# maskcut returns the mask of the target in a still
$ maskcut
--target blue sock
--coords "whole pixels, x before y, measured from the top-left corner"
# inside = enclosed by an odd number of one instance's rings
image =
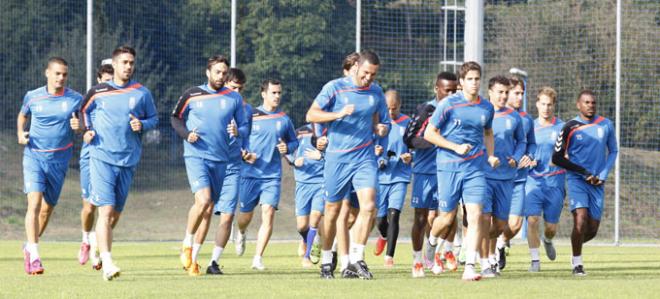
[[[307,235],[307,242],[306,240],[307,246],[305,254],[305,257],[308,258],[310,257],[312,248],[313,246],[314,239],[317,233],[317,228],[310,228]]]

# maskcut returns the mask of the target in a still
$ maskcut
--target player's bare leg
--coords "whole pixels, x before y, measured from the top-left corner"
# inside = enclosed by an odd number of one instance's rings
[[[114,210],[114,206],[102,206],[97,208],[99,213],[96,223],[96,232],[98,245],[103,266],[103,271],[104,279],[111,280],[119,276],[120,271],[119,268],[114,265],[111,255],[112,242],[113,238],[113,233],[112,222],[118,212]]]
[[[39,215],[39,236],[42,236],[49,222],[51,216],[54,209],[54,206],[49,205],[42,197],[42,201],[40,206]]]
[[[199,275],[199,267],[196,260],[196,253],[199,251],[201,244],[193,244],[194,236],[198,229],[203,218],[204,212],[212,208],[211,192],[211,188],[207,187],[199,190],[194,195],[195,201],[189,210],[185,236],[182,243],[182,250],[180,258],[183,268],[187,271],[193,269],[188,273],[191,275]]]
[[[328,202],[325,203],[324,212],[325,212],[324,219],[324,224],[321,229],[322,233],[321,242],[322,240],[321,265],[321,278],[329,279],[334,278],[332,266],[332,261],[333,257],[332,250],[333,245],[337,231],[337,220],[339,216],[342,204],[342,200],[334,203]]]
[[[261,216],[261,224],[258,233],[255,255],[253,259],[252,268],[260,271],[265,269],[262,260],[263,255],[270,239],[272,234],[273,225],[274,221],[275,209],[272,205],[265,204],[261,206],[262,213]]]

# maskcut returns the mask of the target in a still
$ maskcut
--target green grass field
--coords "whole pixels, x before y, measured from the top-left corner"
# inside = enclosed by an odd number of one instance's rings
[[[410,275],[410,243],[401,243],[396,254],[396,263],[394,269],[384,269],[381,257],[372,257],[373,244],[367,247],[367,259],[375,276],[374,281],[344,280],[325,281],[318,278],[318,269],[301,269],[294,242],[271,244],[264,259],[267,271],[257,273],[249,268],[255,243],[249,243],[245,257],[236,257],[233,246],[229,245],[221,263],[224,267],[225,276],[188,277],[180,267],[178,259],[179,243],[170,242],[118,243],[113,248],[113,257],[122,269],[122,277],[110,282],[103,281],[100,273],[87,266],[79,266],[76,259],[78,243],[45,242],[40,246],[46,271],[43,276],[28,276],[23,272],[21,243],[17,241],[0,241],[0,298],[61,298],[90,297],[122,298],[133,297],[190,298],[203,296],[218,297],[285,298],[305,296],[309,298],[342,297],[359,298],[383,298],[480,297],[517,298],[577,297],[584,298],[657,298],[660,291],[660,250],[656,247],[613,247],[589,246],[585,248],[585,268],[589,276],[577,279],[571,275],[569,264],[570,247],[558,246],[558,260],[552,263],[543,257],[541,273],[527,273],[528,257],[526,246],[517,245],[512,248],[507,267],[500,278],[476,282],[464,282],[459,279],[461,271],[434,276],[429,271],[424,279],[412,279]],[[205,264],[210,256],[211,244],[207,243],[202,249],[201,260]]]

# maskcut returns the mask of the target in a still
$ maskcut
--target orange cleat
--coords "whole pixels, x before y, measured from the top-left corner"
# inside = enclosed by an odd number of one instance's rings
[[[380,237],[379,237],[376,243],[376,246],[374,250],[374,255],[376,256],[380,256],[384,250],[387,243],[387,239]]]

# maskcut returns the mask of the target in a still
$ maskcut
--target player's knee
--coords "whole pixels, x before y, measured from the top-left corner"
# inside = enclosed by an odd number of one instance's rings
[[[528,227],[536,229],[538,227],[539,221],[539,217],[537,216],[531,216],[527,218],[528,226]]]
[[[359,212],[361,213],[363,212],[371,214],[375,214],[377,210],[374,202],[369,201],[369,202],[364,203],[360,203],[360,207]]]

